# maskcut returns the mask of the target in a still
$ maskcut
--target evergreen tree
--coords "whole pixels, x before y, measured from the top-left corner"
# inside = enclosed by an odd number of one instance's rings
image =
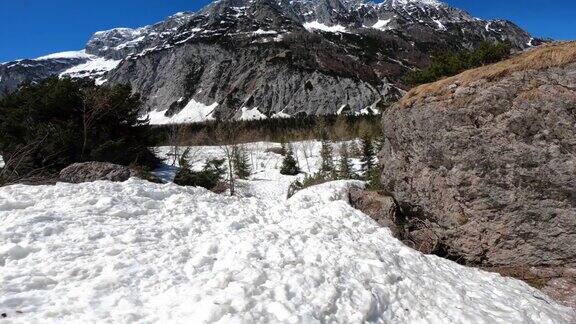
[[[375,164],[374,159],[375,161],[375,153],[371,138],[367,135],[364,135],[361,141],[362,152],[361,163],[363,172],[365,177],[368,177],[370,172],[374,169]]]
[[[367,186],[366,189],[376,191],[382,189],[381,185],[380,178],[382,171],[382,166],[378,164],[371,170],[366,174],[365,175],[365,181],[367,182]]]
[[[321,144],[321,153],[320,151],[321,158],[321,167],[320,169],[321,173],[334,175],[335,174],[335,170],[333,156],[333,150],[331,144],[326,139],[322,139]]]
[[[385,139],[384,132],[383,130],[379,130],[377,134],[374,139],[374,143],[375,153],[378,154],[383,148],[385,143]]]
[[[189,161],[190,148],[188,146],[182,154],[179,159],[179,165],[181,169],[186,169],[190,170],[191,168]]]
[[[219,180],[222,180],[226,172],[225,165],[224,167],[225,159],[209,159],[205,164],[203,168],[203,172],[207,172],[211,174],[216,178]]]
[[[237,146],[233,148],[233,160],[234,172],[237,177],[241,179],[246,179],[250,176],[251,172],[251,168],[248,156],[244,147],[242,146]]]
[[[280,154],[284,156],[285,154],[286,156],[287,151],[286,144],[283,139],[280,144],[281,148],[280,150]]]
[[[125,165],[134,165],[146,168],[153,168],[160,162],[149,147],[154,146],[154,139],[146,121],[140,117],[142,103],[138,94],[133,94],[131,87],[122,85],[97,86],[91,81],[53,77],[37,83],[24,84],[19,89],[0,100],[0,152],[6,164],[4,172],[10,181],[38,175],[39,173],[52,174],[75,162],[94,161],[108,162]]]
[[[510,45],[502,43],[482,43],[475,51],[453,52],[444,52],[438,53],[432,56],[430,65],[424,69],[420,70],[415,70],[407,73],[404,78],[404,82],[414,86],[435,81],[445,77],[453,76],[465,70],[484,65],[498,62],[509,57],[511,52]]]
[[[340,157],[338,174],[339,178],[344,179],[349,179],[353,178],[353,173],[351,161],[350,159],[348,146],[346,143],[342,143],[340,149]]]
[[[286,154],[283,160],[281,168],[280,173],[284,175],[296,175],[300,173],[301,172],[296,161],[292,147],[288,145],[286,149]]]
[[[175,176],[174,183],[183,186],[193,186],[202,187],[211,190],[215,189],[222,180],[226,172],[224,165],[225,159],[213,159],[208,161],[207,161],[202,171],[194,171],[190,169],[190,166],[187,161],[181,161],[180,166],[181,167],[179,171]]]

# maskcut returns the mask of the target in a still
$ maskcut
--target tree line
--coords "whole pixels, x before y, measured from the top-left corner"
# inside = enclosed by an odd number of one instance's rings
[[[145,171],[152,171],[160,162],[152,148],[162,145],[171,145],[171,157],[167,163],[174,165],[179,162],[180,170],[174,182],[184,185],[197,185],[218,191],[224,182],[233,194],[235,187],[235,179],[245,179],[251,174],[251,168],[245,143],[259,141],[273,141],[285,143],[320,138],[324,141],[342,141],[357,138],[362,134],[377,134],[381,132],[380,115],[359,116],[300,116],[285,118],[234,122],[222,121],[187,125],[149,126],[147,120],[141,116],[142,102],[139,95],[132,92],[130,87],[124,85],[98,86],[92,81],[53,77],[40,82],[24,84],[15,92],[9,94],[0,101],[0,153],[4,161],[4,166],[0,168],[0,185],[19,182],[40,183],[57,179],[59,171],[72,163],[94,161],[107,162],[129,166]],[[225,159],[208,161],[200,171],[194,171],[186,162],[194,151],[186,146],[214,145],[221,148]],[[298,170],[286,166],[283,172],[294,173]],[[351,170],[338,173],[347,175]]]
[[[382,137],[374,137],[370,134],[365,134],[360,140],[358,146],[354,141],[335,143],[325,138],[321,138],[320,157],[320,166],[318,171],[314,173],[307,173],[302,180],[295,180],[290,186],[288,193],[288,198],[300,190],[311,186],[331,181],[340,180],[364,180],[367,184],[367,189],[376,190],[379,188],[381,168],[378,160],[376,156],[381,147],[383,141]],[[286,175],[299,175],[302,171],[296,158],[292,145],[286,144],[285,155],[282,164],[280,173]],[[360,159],[360,170],[354,170],[352,160],[353,156]]]
[[[382,132],[380,120],[374,116],[308,116],[310,117],[278,120],[259,120],[240,122],[224,122],[199,125],[173,125],[163,127],[165,134],[163,144],[169,146],[170,163],[180,166],[174,181],[178,185],[199,186],[217,192],[229,191],[232,195],[236,192],[237,179],[246,179],[251,175],[253,167],[250,163],[249,152],[247,143],[266,141],[269,137],[258,137],[260,133],[253,133],[254,128],[265,129],[273,125],[274,131],[283,131],[277,142],[281,143],[281,148],[268,148],[268,150],[283,156],[280,173],[286,175],[306,174],[299,189],[318,183],[341,179],[365,179],[371,184],[376,184],[379,173],[376,153],[382,140]],[[223,159],[211,159],[204,161],[204,165],[193,167],[188,161],[194,160],[201,147],[206,145],[219,148],[223,156]],[[315,153],[313,148],[314,144],[310,139],[321,139],[321,166],[319,172],[314,173],[309,160]],[[359,171],[353,169],[352,158],[360,158],[362,167]],[[304,133],[299,132],[300,127],[311,124],[316,126],[307,126]],[[355,145],[357,137],[362,137],[359,146]],[[298,160],[297,153],[304,156],[303,162]],[[293,142],[298,142],[298,153]]]
[[[415,86],[436,81],[446,77],[454,76],[466,70],[501,61],[509,57],[511,53],[511,49],[510,45],[503,43],[495,43],[495,44],[484,42],[475,50],[458,52],[450,51],[433,54],[429,65],[425,68],[421,70],[416,70],[409,72],[405,75],[403,80],[406,85]]]
[[[41,82],[24,84],[15,92],[9,94],[0,101],[0,152],[5,164],[0,170],[0,184],[36,179],[41,180],[55,176],[61,169],[75,162],[92,161],[100,161],[126,165],[135,165],[145,168],[153,168],[159,161],[149,147],[154,144],[147,122],[140,117],[140,109],[142,105],[139,95],[133,94],[130,87],[125,85],[97,86],[91,81],[54,77]]]
[[[235,140],[239,142],[253,142],[257,141],[276,142],[301,141],[319,138],[318,130],[321,126],[331,140],[348,140],[359,137],[366,133],[379,133],[381,126],[381,115],[333,115],[311,116],[301,114],[287,118],[273,118],[257,120],[235,121],[229,121],[223,120],[181,125],[164,125],[152,126],[155,133],[156,141],[160,146],[173,145],[176,139],[181,146],[200,145],[217,145],[215,139],[226,140],[217,133],[221,133],[221,129],[234,129],[236,133]]]

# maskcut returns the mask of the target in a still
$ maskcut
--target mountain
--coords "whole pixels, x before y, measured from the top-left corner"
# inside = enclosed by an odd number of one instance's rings
[[[134,90],[142,94],[153,123],[199,121],[214,118],[260,118],[301,114],[368,113],[380,111],[404,93],[400,79],[406,71],[426,65],[432,51],[473,49],[483,42],[508,41],[517,51],[539,43],[512,22],[502,20],[484,21],[436,0],[388,0],[378,4],[363,0],[218,0],[195,13],[179,13],[157,24],[136,29],[121,28],[95,33],[83,51],[56,54],[32,60],[23,60],[0,65],[0,89],[11,92],[24,80],[34,81],[53,75],[93,78],[98,83],[130,83]]]

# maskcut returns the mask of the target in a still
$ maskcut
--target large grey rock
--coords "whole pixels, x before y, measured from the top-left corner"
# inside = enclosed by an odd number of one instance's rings
[[[128,167],[104,162],[86,162],[84,163],[75,163],[63,169],[60,173],[60,181],[73,183],[94,182],[92,181],[105,180],[119,182],[127,181],[131,176],[131,172]]]
[[[461,75],[415,89],[398,104],[386,111],[383,121],[385,143],[380,158],[383,168],[381,181],[384,187],[398,202],[404,222],[404,242],[425,253],[433,253],[459,262],[521,279],[569,306],[576,307],[576,174],[576,43],[542,47],[497,65],[466,72]]]
[[[382,183],[400,204],[408,217],[416,217],[432,223],[444,246],[446,256],[467,264],[489,267],[497,266],[576,267],[576,62],[566,65],[537,70],[528,69],[502,75],[493,75],[491,80],[481,78],[474,80],[456,77],[454,83],[434,92],[434,86],[428,86],[430,94],[406,105],[396,105],[385,113],[383,124],[385,135],[385,146],[379,157],[383,166]],[[576,59],[572,53],[557,53],[558,57],[570,55]],[[527,62],[537,66],[541,62]]]

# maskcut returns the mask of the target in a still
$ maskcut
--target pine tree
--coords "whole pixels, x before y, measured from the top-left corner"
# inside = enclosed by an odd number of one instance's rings
[[[286,153],[282,163],[280,173],[284,175],[296,175],[300,173],[301,172],[298,166],[296,159],[295,159],[293,150],[291,146],[287,145],[286,149]]]
[[[353,178],[353,173],[351,161],[350,159],[348,146],[346,143],[342,143],[340,149],[340,159],[339,164],[338,175],[340,179],[349,179]]]
[[[368,177],[370,173],[374,168],[375,164],[374,159],[375,161],[375,153],[371,138],[365,134],[361,141],[362,152],[361,163],[363,172],[365,177]]]
[[[237,177],[241,179],[246,179],[250,176],[251,172],[251,168],[248,156],[244,147],[240,146],[233,147],[233,160],[234,172]]]
[[[321,153],[320,151],[321,159],[321,167],[320,169],[321,173],[333,175],[335,174],[335,170],[333,156],[333,150],[331,144],[326,139],[322,139],[321,144]]]
[[[2,178],[8,181],[17,182],[29,176],[51,176],[70,164],[78,162],[97,161],[153,169],[160,162],[150,147],[155,145],[156,140],[151,129],[141,117],[142,103],[139,95],[133,93],[131,88],[125,85],[97,86],[92,81],[53,77],[40,82],[24,83],[13,92],[0,99],[0,150],[5,164],[2,170]]]
[[[374,145],[376,154],[382,150],[384,146],[385,142],[385,138],[384,133],[383,131],[379,131],[377,136],[375,137],[374,141]]]
[[[281,147],[280,152],[281,155],[285,156],[287,152],[286,144],[283,139],[280,144]]]
[[[226,173],[224,165],[225,159],[214,159],[207,161],[202,171],[192,171],[188,162],[183,161],[180,165],[181,168],[175,176],[174,183],[183,186],[193,186],[202,187],[211,190],[216,189]]]
[[[191,168],[189,161],[190,147],[186,148],[179,158],[179,165],[181,169],[185,169],[190,170]]]

